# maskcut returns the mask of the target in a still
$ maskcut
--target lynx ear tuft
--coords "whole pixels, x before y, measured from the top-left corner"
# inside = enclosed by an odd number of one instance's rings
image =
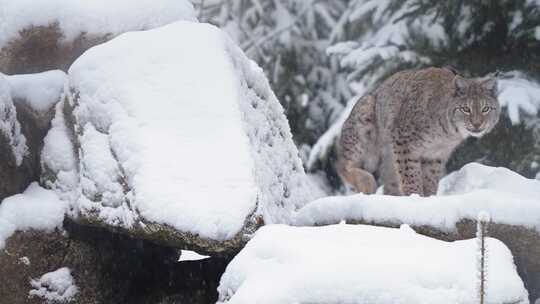
[[[481,82],[481,85],[489,92],[495,96],[497,95],[497,79],[495,78],[489,78]]]
[[[456,90],[456,93],[459,95],[465,92],[466,89],[468,85],[468,83],[466,79],[458,75],[456,75],[453,80],[454,86]]]

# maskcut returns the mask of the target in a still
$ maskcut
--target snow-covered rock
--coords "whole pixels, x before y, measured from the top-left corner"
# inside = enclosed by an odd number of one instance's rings
[[[69,129],[65,119],[64,112],[66,105],[65,101],[60,101],[55,108],[55,116],[51,123],[51,126],[44,139],[40,162],[41,168],[41,181],[44,186],[55,190],[63,200],[70,201],[74,201],[77,195],[76,190],[78,182],[77,161],[75,147],[72,140],[73,136],[73,131]]]
[[[8,158],[3,162],[10,163],[15,166],[20,166],[24,157],[27,152],[26,139],[22,133],[20,124],[18,120],[16,110],[12,98],[10,85],[6,78],[0,73],[0,133],[1,143],[0,147],[2,150],[3,158]]]
[[[454,231],[458,222],[463,219],[475,220],[480,211],[485,211],[489,213],[493,222],[510,225],[520,225],[540,230],[540,181],[535,179],[527,179],[512,171],[505,168],[490,167],[475,163],[470,163],[457,172],[451,174],[440,181],[438,195],[429,197],[372,195],[357,194],[349,196],[338,196],[321,198],[308,204],[297,213],[296,220],[297,225],[314,225],[338,223],[342,220],[354,220],[385,222],[404,223],[417,226],[426,225],[448,232]]]
[[[41,187],[36,183],[33,183],[21,194],[14,195],[3,200],[0,206],[0,249],[4,248],[5,242],[11,235],[17,231],[23,231],[32,229],[50,232],[56,228],[61,227],[68,206],[66,202],[60,200],[54,191],[48,190]]]
[[[34,297],[38,297],[45,300],[48,303],[56,303],[60,302],[65,303],[72,301],[78,292],[78,288],[75,284],[73,277],[72,277],[70,269],[65,266],[54,271],[43,274],[40,278],[32,279],[30,283],[32,288],[29,292],[30,298]]]
[[[57,70],[36,74],[6,76],[0,73],[0,199],[21,192],[33,181],[37,181],[39,177],[39,155],[41,150],[43,139],[49,128],[54,113],[53,107],[60,99],[67,77],[65,73]]]
[[[513,252],[519,270],[533,300],[540,297],[540,213],[540,180],[528,179],[508,169],[484,166],[476,163],[471,163],[441,180],[438,195],[429,197],[410,196],[406,197],[355,194],[357,195],[327,197],[315,200],[299,210],[296,215],[296,225],[304,226],[337,224],[343,221],[348,223],[377,225],[391,227],[398,227],[403,224],[410,224],[418,233],[446,240],[457,240],[475,237],[475,221],[479,213],[486,212],[491,218],[489,235],[503,241]]]
[[[53,107],[59,100],[67,80],[67,75],[63,72],[59,70],[46,71],[46,72],[31,74],[25,74],[6,76],[8,82],[10,87],[12,97],[16,106],[25,106],[36,115],[42,116],[52,111]]]
[[[245,303],[370,303],[374,304],[401,303],[478,303],[477,250],[477,243],[475,239],[452,242],[446,242],[419,235],[409,229],[396,229],[359,225],[342,224],[322,227],[293,227],[281,225],[272,225],[261,228],[238,255],[231,261],[221,279],[219,289],[220,303],[240,304]],[[503,243],[495,239],[487,238],[489,254],[487,261],[487,290],[486,303],[528,303],[528,295],[514,265],[512,255]]]
[[[56,68],[67,70],[72,62],[81,54],[90,47],[108,40],[127,31],[152,29],[179,20],[185,20],[196,21],[195,13],[192,5],[188,0],[104,0],[80,1],[62,0],[0,0],[0,68],[0,72],[11,74],[39,72]]]
[[[245,235],[264,223],[289,223],[292,213],[315,196],[308,183],[285,116],[262,70],[244,54],[222,31],[210,25],[182,21],[153,30],[123,34],[109,42],[90,49],[73,64],[69,71],[70,93],[64,106],[59,105],[51,136],[47,137],[43,156],[44,166],[57,175],[46,182],[50,187],[59,189],[63,198],[69,198],[76,212],[73,216],[79,221],[125,229],[130,233],[174,245],[190,245],[202,252],[230,250],[243,244]],[[71,136],[76,150],[63,145]]]

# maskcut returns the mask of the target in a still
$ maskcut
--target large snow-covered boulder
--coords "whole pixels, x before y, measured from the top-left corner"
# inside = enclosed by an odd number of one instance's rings
[[[264,223],[289,223],[293,212],[310,200],[314,194],[306,184],[306,177],[281,106],[272,91],[262,70],[253,62],[219,29],[208,24],[178,22],[157,29],[123,34],[109,42],[90,49],[73,64],[69,71],[70,88],[67,101],[57,106],[57,114],[51,131],[45,140],[43,163],[50,176],[44,182],[73,204],[72,216],[82,223],[104,226],[175,246],[189,246],[204,252],[236,251],[245,241],[245,236]],[[75,148],[65,144],[71,141]]]
[[[475,237],[475,220],[480,212],[487,212],[491,218],[489,235],[503,241],[511,250],[516,258],[516,262],[520,274],[524,280],[533,302],[540,297],[540,222],[540,181],[526,178],[506,168],[489,167],[474,162],[440,180],[438,195],[429,197],[410,196],[402,197],[379,195],[359,195],[327,197],[312,201],[296,213],[296,225],[304,226],[337,224],[342,221],[349,223],[378,225],[398,228],[401,224],[410,224],[418,233],[450,241]]]
[[[402,303],[478,303],[478,293],[477,240],[446,242],[418,235],[408,227],[396,229],[359,225],[342,224],[322,227],[293,227],[281,225],[272,225],[261,228],[238,255],[231,261],[222,277],[218,289],[221,303],[239,304],[258,303],[262,304],[285,303],[369,303],[373,304]],[[498,240],[487,238],[486,242],[489,253],[487,261],[487,284],[486,303],[528,303],[528,295],[514,265],[512,255],[506,246]]]
[[[61,0],[0,0],[0,58],[0,72],[10,74],[33,73],[53,69],[60,69],[67,71],[71,63],[81,54],[90,47],[111,39],[121,33],[129,31],[150,29],[179,20],[196,20],[194,9],[189,0],[101,0],[83,1]]]
[[[0,199],[22,191],[33,181],[38,181],[40,174],[40,164],[39,157],[43,143],[43,139],[49,128],[54,112],[54,106],[60,99],[67,77],[64,72],[56,70],[35,74],[6,76],[0,73]]]

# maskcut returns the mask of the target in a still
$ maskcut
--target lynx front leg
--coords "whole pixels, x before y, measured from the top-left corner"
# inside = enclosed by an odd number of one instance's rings
[[[344,181],[349,185],[357,192],[368,194],[375,193],[377,186],[374,176],[369,172],[354,166],[350,163],[338,164],[338,172],[343,181]]]
[[[414,156],[409,146],[398,141],[396,141],[394,147],[396,162],[396,166],[398,170],[398,174],[400,178],[403,195],[409,195],[415,193],[420,195],[424,194],[421,163],[420,158]]]
[[[421,167],[420,160],[412,158],[406,156],[398,160],[399,174],[401,178],[401,185],[404,195],[409,195],[415,193],[424,196],[423,187],[423,183]]]
[[[428,196],[436,194],[438,186],[438,183],[445,171],[444,168],[444,162],[439,159],[422,159],[421,161],[423,181],[423,185],[424,195]]]
[[[401,185],[401,178],[398,172],[399,168],[397,167],[396,158],[397,154],[394,151],[391,144],[384,145],[381,155],[381,165],[380,172],[382,179],[384,183],[384,194],[389,195],[393,195],[398,196],[403,195],[403,191]]]

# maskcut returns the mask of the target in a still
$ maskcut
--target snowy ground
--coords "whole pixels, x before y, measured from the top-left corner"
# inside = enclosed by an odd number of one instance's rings
[[[446,177],[440,182],[438,196],[420,197],[416,195],[405,197],[357,194],[348,196],[325,197],[310,203],[301,209],[296,215],[296,225],[306,226],[338,223],[343,220],[356,220],[384,222],[405,223],[412,225],[429,225],[449,232],[454,230],[456,223],[462,219],[470,219],[475,220],[479,212],[487,212],[494,222],[535,228],[540,232],[540,181],[526,178],[508,169],[484,166],[476,163],[472,163],[465,166],[460,170]]]
[[[295,227],[275,225],[262,227],[246,246],[230,263],[221,279],[219,289],[220,303],[240,304],[301,303],[426,303],[433,304],[477,303],[477,240],[446,242],[419,235],[407,227],[396,229],[359,225],[342,224],[322,227]],[[496,239],[487,239],[488,256],[488,285],[486,303],[528,303],[526,290],[516,271],[511,254],[507,247]]]

